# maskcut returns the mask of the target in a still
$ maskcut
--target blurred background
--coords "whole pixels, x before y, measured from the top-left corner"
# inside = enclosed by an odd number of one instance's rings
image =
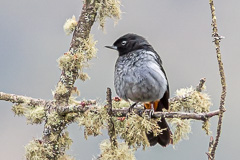
[[[145,37],[152,45],[162,58],[164,67],[168,77],[172,97],[177,89],[197,85],[201,77],[206,77],[207,92],[211,95],[213,104],[211,111],[219,107],[221,88],[215,49],[211,35],[211,16],[208,1],[196,0],[162,0],[158,1],[148,0],[122,0],[122,18],[115,27],[112,20],[108,19],[106,24],[105,33],[98,28],[98,23],[95,23],[92,29],[98,48],[97,58],[91,61],[91,66],[87,71],[92,79],[85,82],[77,81],[76,85],[80,90],[81,98],[92,99],[99,98],[104,101],[107,86],[113,88],[113,80],[114,65],[117,58],[117,52],[104,48],[105,45],[110,45],[119,37],[127,33],[136,33]],[[59,79],[60,73],[56,60],[67,51],[71,40],[71,36],[66,36],[62,27],[66,20],[74,15],[78,17],[82,7],[82,1],[76,0],[40,0],[0,0],[0,91],[8,93],[30,96],[35,98],[52,99],[52,93]],[[217,19],[220,34],[226,37],[221,43],[221,51],[225,69],[227,84],[227,93],[226,107],[227,111],[224,115],[222,134],[216,154],[216,160],[236,160],[240,153],[239,144],[240,140],[239,135],[240,130],[238,122],[240,122],[237,100],[239,93],[239,58],[240,47],[239,43],[240,13],[240,1],[236,0],[220,1],[215,0]],[[24,159],[24,147],[31,139],[41,137],[44,125],[27,125],[24,117],[16,117],[11,110],[11,103],[0,101],[0,159],[17,160]],[[174,147],[170,146],[163,148],[157,145],[144,151],[140,149],[136,152],[136,159],[141,160],[164,159],[173,160],[177,159],[192,160],[199,160],[208,159],[206,154],[208,147],[209,138],[201,128],[201,121],[192,121],[192,132],[189,136],[189,140],[184,140]],[[74,142],[68,153],[74,156],[79,160],[88,160],[99,154],[99,143],[104,139],[108,138],[106,132],[101,136],[92,137],[85,141],[83,135],[83,128],[79,128],[75,123],[67,127]],[[217,117],[210,119],[214,138],[216,134]]]

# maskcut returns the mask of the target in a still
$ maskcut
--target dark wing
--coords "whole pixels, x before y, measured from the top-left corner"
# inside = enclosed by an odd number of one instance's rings
[[[162,108],[164,108],[168,110],[169,106],[169,101],[168,101],[170,93],[169,89],[169,85],[167,76],[162,66],[162,61],[160,57],[157,53],[157,52],[153,50],[154,54],[155,52],[155,56],[156,58],[155,59],[156,61],[159,65],[166,78],[167,82],[167,89],[164,95],[161,99],[158,106],[157,111],[162,111]]]

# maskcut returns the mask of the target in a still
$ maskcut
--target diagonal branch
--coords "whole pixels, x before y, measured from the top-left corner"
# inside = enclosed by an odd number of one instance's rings
[[[77,51],[78,53],[78,48],[83,45],[84,41],[82,40],[89,38],[90,31],[92,26],[95,21],[95,16],[96,18],[97,13],[95,10],[95,2],[88,4],[89,5],[84,4],[82,10],[78,23],[74,31],[71,43],[69,50],[69,54],[70,54],[74,55]],[[57,104],[61,104],[63,103],[67,104],[72,91],[74,86],[74,84],[79,75],[78,74],[78,69],[76,66],[78,62],[74,61],[68,63],[72,63],[73,69],[72,67],[68,68],[63,68],[58,85],[64,85],[64,86],[67,90],[66,92],[62,93],[56,92],[54,96],[57,102]]]

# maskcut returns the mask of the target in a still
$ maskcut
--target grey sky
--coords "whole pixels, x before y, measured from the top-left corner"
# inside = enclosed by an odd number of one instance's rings
[[[98,51],[97,58],[91,61],[91,68],[86,70],[92,79],[85,82],[78,81],[76,85],[80,90],[82,98],[100,98],[104,100],[107,86],[113,88],[113,74],[117,53],[111,50],[105,49],[103,46],[112,44],[117,38],[126,33],[136,33],[147,38],[161,57],[170,83],[171,97],[177,89],[197,84],[202,77],[207,77],[207,92],[211,95],[213,104],[212,110],[218,108],[221,88],[214,46],[211,42],[211,16],[208,1],[196,0],[161,0],[157,1],[151,0],[123,0],[122,18],[114,28],[113,21],[108,19],[104,34],[99,28],[96,22],[92,30],[93,37],[98,41],[97,45]],[[59,0],[0,0],[0,91],[39,98],[52,99],[51,89],[53,90],[59,79],[60,71],[55,60],[68,50],[71,36],[66,36],[62,28],[64,21],[74,15],[78,18],[82,5],[82,1],[73,0],[69,1]],[[226,37],[221,43],[221,47],[227,80],[227,90],[226,113],[224,119],[222,134],[216,156],[216,160],[235,160],[239,155],[240,130],[238,122],[240,121],[237,100],[239,93],[239,57],[240,47],[239,43],[240,13],[240,1],[236,0],[221,1],[215,0],[217,19],[220,34]],[[16,160],[24,158],[24,146],[34,137],[41,137],[43,126],[27,125],[24,117],[15,117],[11,109],[11,103],[5,102],[0,102],[1,113],[0,122],[0,159]],[[199,160],[206,159],[209,138],[201,129],[201,122],[192,122],[192,132],[189,139],[178,144],[174,150],[172,146],[165,148],[158,146],[149,148],[145,151],[140,150],[135,154],[138,160],[164,159],[171,160],[179,159],[190,160]],[[105,132],[103,136],[91,137],[86,141],[83,137],[83,130],[74,124],[69,126],[68,130],[74,142],[69,153],[81,160],[87,160],[99,154],[98,144],[107,137]],[[213,135],[215,136],[217,118],[211,119]]]

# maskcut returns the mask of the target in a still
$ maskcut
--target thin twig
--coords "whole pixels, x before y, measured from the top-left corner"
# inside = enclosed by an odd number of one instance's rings
[[[210,139],[208,151],[206,154],[208,155],[208,160],[213,160],[213,158],[210,153],[211,153],[212,148],[214,143],[214,140],[212,136],[211,135]]]
[[[107,98],[106,98],[108,106],[108,112],[109,116],[108,125],[109,129],[108,127],[108,132],[110,139],[110,140],[112,147],[116,147],[118,146],[116,138],[116,133],[114,124],[113,120],[112,116],[113,117],[112,103],[112,99],[111,94],[112,96],[111,89],[109,88],[107,88]]]
[[[223,117],[224,107],[226,95],[226,83],[224,71],[223,64],[221,58],[220,46],[220,42],[222,38],[223,37],[219,35],[218,32],[216,20],[215,9],[213,2],[213,0],[209,0],[210,7],[211,11],[212,19],[212,26],[213,28],[212,33],[212,37],[214,38],[213,42],[215,43],[217,58],[218,64],[221,80],[222,89],[220,103],[219,110],[220,110],[218,123],[217,130],[217,134],[214,142],[212,148],[211,153],[210,153],[213,160],[214,160],[215,156],[215,152],[218,144],[221,133],[222,121]]]
[[[196,86],[196,91],[201,92],[203,89],[204,83],[206,82],[206,78],[201,78],[199,83],[197,87]]]

